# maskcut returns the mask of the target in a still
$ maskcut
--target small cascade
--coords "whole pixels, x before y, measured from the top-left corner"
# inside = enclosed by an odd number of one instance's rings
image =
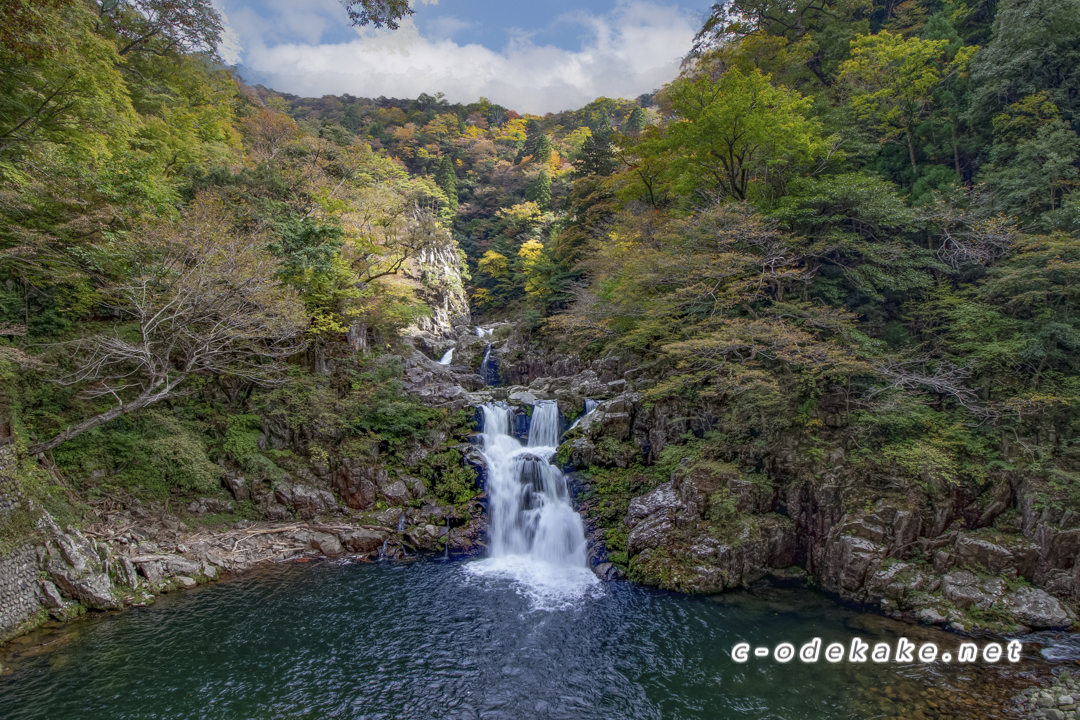
[[[452,361],[453,356],[454,352],[454,348],[452,346],[442,357],[439,362],[442,365],[449,365]]]
[[[594,412],[598,406],[597,402],[590,399],[585,399],[585,405],[583,414],[577,418],[569,428],[571,430],[577,427],[583,419]]]
[[[486,385],[492,386],[498,384],[499,380],[497,365],[491,358],[492,344],[488,343],[487,347],[480,367],[478,373],[484,381]]]
[[[557,447],[559,435],[559,421],[557,404],[553,401],[542,401],[535,404],[527,442],[528,447]]]
[[[566,481],[561,471],[549,462],[555,452],[559,434],[558,408],[554,402],[541,402],[534,407],[527,448],[512,436],[512,410],[502,402],[482,405],[484,423],[482,452],[487,464],[490,519],[490,554],[493,559],[514,559],[521,562],[538,561],[557,568],[587,569],[586,545],[583,522],[571,504]]]
[[[479,338],[491,337],[493,333],[493,328],[488,328],[476,327],[475,330],[476,336]]]

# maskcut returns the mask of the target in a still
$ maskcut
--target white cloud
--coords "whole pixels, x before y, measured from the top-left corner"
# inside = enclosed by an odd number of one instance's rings
[[[223,27],[218,48],[218,53],[223,61],[231,66],[241,63],[243,48],[238,34],[233,27],[219,0],[214,0],[212,4],[219,14]]]
[[[518,111],[539,113],[579,107],[599,96],[632,98],[670,81],[677,74],[680,57],[688,50],[696,28],[692,17],[677,8],[639,0],[626,0],[602,16],[578,13],[560,18],[558,22],[579,24],[585,29],[580,49],[573,51],[534,43],[528,36],[516,35],[502,51],[494,51],[477,44],[460,45],[448,39],[423,38],[410,22],[395,33],[363,32],[357,40],[338,44],[292,43],[268,45],[246,32],[244,63],[252,79],[275,89],[304,96],[347,93],[359,96],[415,97],[421,93],[444,92],[451,101],[471,102],[482,96]]]

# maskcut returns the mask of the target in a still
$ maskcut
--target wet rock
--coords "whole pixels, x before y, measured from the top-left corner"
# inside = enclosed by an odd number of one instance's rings
[[[607,581],[612,581],[621,579],[625,577],[624,573],[615,565],[609,562],[605,562],[598,565],[593,568],[594,573],[601,579]]]
[[[927,624],[940,625],[946,622],[947,618],[939,612],[937,608],[930,607],[919,610],[917,614],[919,621]]]
[[[584,468],[593,464],[596,458],[596,449],[594,444],[589,440],[585,438],[577,438],[564,443],[564,447],[560,447],[560,454],[564,455],[567,459],[565,468]]]
[[[190,589],[196,587],[197,581],[193,578],[181,575],[176,577],[176,579],[180,586],[184,589]]]

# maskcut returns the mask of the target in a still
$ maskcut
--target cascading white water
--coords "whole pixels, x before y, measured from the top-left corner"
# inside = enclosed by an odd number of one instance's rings
[[[489,560],[470,564],[470,571],[476,574],[511,578],[519,583],[541,608],[561,607],[585,595],[599,581],[588,568],[587,547],[582,519],[572,507],[565,477],[550,461],[556,451],[559,437],[558,407],[554,402],[541,402],[534,406],[527,447],[512,436],[512,410],[504,403],[489,403],[482,406],[484,424],[482,452],[486,461],[489,510]]]
[[[527,443],[529,448],[557,448],[559,435],[559,421],[557,404],[553,401],[542,401],[535,404],[529,431]]]
[[[598,406],[597,402],[587,398],[584,403],[584,413],[573,422],[569,429],[571,430],[577,427],[583,419],[594,412]]]
[[[488,344],[478,373],[487,385],[495,385],[498,381],[498,371],[495,365],[490,358],[492,350],[492,344]]]
[[[449,365],[452,361],[454,350],[452,346],[442,357],[439,363],[443,365]]]
[[[560,470],[549,463],[558,443],[558,410],[555,402],[541,402],[534,407],[527,448],[511,435],[511,410],[503,404],[484,404],[483,409],[484,419],[483,452],[488,468],[491,557],[521,555],[558,565],[586,567],[586,542],[581,518],[571,505],[565,478]]]

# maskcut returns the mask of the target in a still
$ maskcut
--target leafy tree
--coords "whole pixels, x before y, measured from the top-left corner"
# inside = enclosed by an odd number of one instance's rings
[[[1077,184],[1080,177],[1077,161],[1080,156],[1080,137],[1060,116],[1057,107],[1048,101],[1045,93],[1041,92],[1010,106],[1009,111],[996,117],[994,122],[997,138],[990,154],[990,163],[984,167],[979,177],[993,193],[990,201],[994,209],[1033,220],[1043,213],[1048,213],[1046,220],[1052,225],[1054,212],[1062,206],[1063,200]]]
[[[670,185],[682,197],[697,197],[714,193],[727,198],[747,200],[753,183],[781,185],[795,164],[820,158],[828,152],[830,141],[822,136],[820,122],[808,116],[813,101],[793,90],[772,85],[768,76],[756,71],[745,74],[738,70],[730,70],[715,81],[707,75],[676,79],[668,90],[669,103],[679,119],[668,127],[666,137],[657,146],[670,160]]]
[[[1080,0],[1002,0],[994,17],[992,38],[985,48],[978,52],[971,64],[973,92],[970,111],[974,119],[985,122],[995,116],[1007,106],[1042,91],[1059,109],[1064,120],[1072,124],[1075,131],[1080,120],[1080,95],[1075,91],[1080,85]]]
[[[353,25],[358,27],[370,24],[377,28],[385,27],[391,30],[397,30],[400,25],[399,21],[416,13],[407,0],[344,0],[343,4]]]
[[[129,54],[174,55],[198,52],[216,53],[223,27],[219,16],[210,0],[95,0],[100,21],[118,37],[118,52],[122,57]]]
[[[76,368],[58,382],[81,387],[83,398],[112,397],[116,405],[29,447],[32,455],[48,451],[90,429],[160,401],[179,396],[184,382],[194,375],[231,376],[262,384],[274,382],[281,366],[267,361],[293,354],[301,347],[295,342],[304,325],[302,308],[294,294],[274,278],[277,262],[256,239],[238,234],[220,198],[202,195],[180,221],[150,221],[140,228],[125,260],[131,264],[132,275],[101,290],[101,302],[127,321],[114,329],[67,344]]]
[[[950,40],[925,40],[913,37],[907,39],[884,30],[875,35],[861,36],[851,43],[851,59],[842,64],[839,79],[854,91],[850,103],[857,117],[871,122],[882,134],[882,139],[888,141],[901,136],[905,138],[912,171],[917,173],[915,142],[916,128],[931,109],[935,92],[946,80],[964,69],[976,48],[962,48],[951,61],[947,53]]]

